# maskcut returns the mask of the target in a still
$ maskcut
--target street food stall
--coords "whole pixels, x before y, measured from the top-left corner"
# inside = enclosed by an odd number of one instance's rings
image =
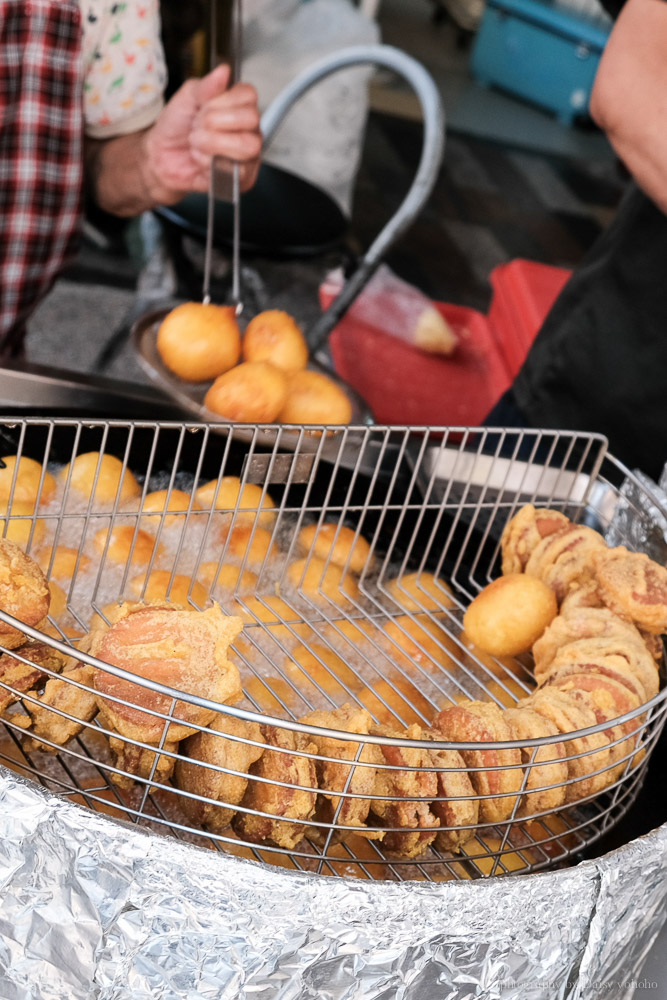
[[[349,365],[351,312],[377,276],[386,247],[398,238],[426,200],[442,153],[440,109],[427,80],[395,51],[344,52],[336,66],[372,61],[410,73],[427,107],[424,150],[414,190],[350,279],[322,291],[323,315],[307,338],[277,310],[244,317],[240,280],[229,305],[212,304],[206,268],[202,301],[150,312],[135,323],[136,352],[157,388],[143,393],[25,370],[19,379],[35,410],[0,419],[0,869],[0,967],[6,996],[359,998],[577,997],[602,988],[611,997],[627,997],[666,918],[667,818],[658,780],[664,760],[667,487],[620,463],[599,434],[483,427],[475,423],[379,419]],[[492,351],[502,309],[500,303],[477,327],[501,378],[512,377],[513,345]],[[442,306],[437,312],[460,347],[471,334],[473,317]],[[336,69],[329,60],[299,82],[272,118],[275,124],[311,80]],[[217,322],[216,348],[197,349]],[[80,414],[47,412],[78,401]]]
[[[664,816],[649,779],[661,767],[664,701],[659,584],[664,566],[664,494],[619,465],[595,436],[454,428],[312,427],[25,419],[4,424],[3,488],[9,487],[2,622],[4,903],[14,914],[12,938],[19,948],[5,966],[6,982],[43,981],[84,997],[91,983],[178,996],[181,984],[304,996],[319,982],[364,983],[367,997],[401,989],[422,997],[425,983],[462,997],[474,982],[507,981],[510,997],[538,981],[557,983],[632,979],[664,920]],[[529,602],[512,589],[494,606],[493,587],[528,584]],[[550,624],[528,650],[533,631],[544,623],[544,591]],[[631,596],[643,580],[646,603]]]

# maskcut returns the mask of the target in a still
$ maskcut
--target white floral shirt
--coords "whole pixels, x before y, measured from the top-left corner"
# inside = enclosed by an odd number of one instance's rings
[[[92,138],[104,139],[141,130],[154,123],[163,105],[163,94],[166,83],[166,70],[160,32],[160,0],[79,0],[83,30],[82,53],[85,74],[84,97],[85,131]]]

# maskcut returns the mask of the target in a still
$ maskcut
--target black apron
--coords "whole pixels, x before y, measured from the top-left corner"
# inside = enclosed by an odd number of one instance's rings
[[[513,385],[516,402],[532,427],[598,432],[608,437],[611,453],[631,468],[639,468],[657,480],[667,460],[667,217],[632,183],[624,196],[614,221],[578,266],[549,313]]]

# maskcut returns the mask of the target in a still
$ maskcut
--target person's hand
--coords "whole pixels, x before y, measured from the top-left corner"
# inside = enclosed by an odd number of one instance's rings
[[[190,192],[208,192],[211,158],[220,157],[219,166],[229,170],[234,162],[241,164],[241,189],[246,190],[254,184],[259,166],[262,144],[256,90],[243,82],[227,90],[230,70],[228,66],[220,66],[202,79],[187,81],[170,100],[153,126],[146,133],[144,139],[145,158],[143,168],[147,186],[155,203],[173,204]]]

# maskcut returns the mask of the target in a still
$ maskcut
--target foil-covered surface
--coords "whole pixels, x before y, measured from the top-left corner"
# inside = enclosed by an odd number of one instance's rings
[[[4,1000],[168,1000],[194,997],[227,1000],[466,1000],[470,998],[548,1000],[597,996],[628,998],[645,956],[667,917],[667,824],[605,857],[555,872],[471,882],[427,883],[386,883],[322,877],[274,868],[185,844],[94,813],[0,768],[0,997]]]
[[[634,470],[635,480],[627,478],[621,485],[613,518],[605,537],[608,544],[612,546],[624,544],[635,550],[642,551],[663,565],[667,564],[667,464],[658,485],[640,470]]]

